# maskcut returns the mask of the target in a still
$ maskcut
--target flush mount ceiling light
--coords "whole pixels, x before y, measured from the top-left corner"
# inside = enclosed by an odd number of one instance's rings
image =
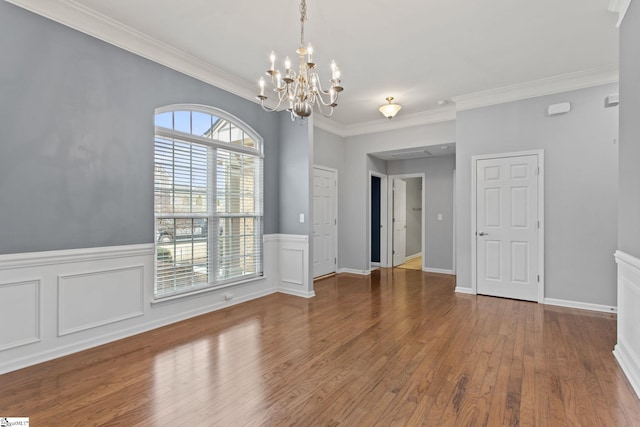
[[[386,100],[388,103],[380,106],[379,111],[386,117],[390,119],[394,117],[402,107],[397,103],[391,103],[394,99],[394,97],[387,97]]]
[[[274,67],[276,57],[273,51],[270,56],[270,67],[266,72],[270,79],[272,88],[278,101],[276,106],[272,109],[265,107],[264,102],[268,98],[265,94],[265,87],[266,83],[264,77],[259,80],[260,93],[257,97],[265,111],[276,111],[284,103],[289,105],[287,109],[291,114],[292,120],[310,116],[315,105],[320,113],[327,117],[331,116],[337,104],[338,95],[344,89],[340,85],[341,73],[335,62],[331,62],[332,77],[329,81],[329,89],[323,90],[319,76],[315,69],[315,65],[312,60],[313,49],[310,43],[305,48],[304,35],[304,23],[306,19],[306,0],[300,0],[300,20],[301,26],[299,47],[296,51],[299,57],[299,65],[298,72],[292,69],[290,60],[287,56],[284,63],[285,70],[284,75]]]

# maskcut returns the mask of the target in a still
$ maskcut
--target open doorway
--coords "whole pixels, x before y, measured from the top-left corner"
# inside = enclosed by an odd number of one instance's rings
[[[369,231],[370,235],[370,245],[369,252],[370,270],[382,267],[388,267],[387,256],[387,180],[387,176],[385,175],[370,171],[370,186],[370,196],[369,211],[370,227]]]
[[[391,232],[390,247],[392,263],[392,267],[419,270],[423,270],[424,266],[423,260],[425,231],[424,204],[424,174],[412,174],[408,175],[395,175],[389,177],[391,184],[389,199],[393,202],[390,203]]]
[[[369,271],[377,267],[376,261],[371,262],[372,244],[377,248],[378,240],[374,235],[378,228],[383,231],[380,234],[380,267],[393,267],[393,197],[392,186],[394,178],[406,179],[415,178],[422,178],[420,182],[421,196],[420,204],[406,206],[405,211],[406,215],[415,215],[422,227],[417,231],[412,231],[411,224],[407,224],[408,229],[405,235],[405,263],[410,257],[423,272],[454,274],[455,262],[455,189],[455,142],[435,147],[420,147],[367,154],[368,182],[368,206],[366,230],[367,236],[367,256]],[[377,227],[377,218],[371,216],[372,200],[375,212],[376,207],[377,189],[376,182],[372,183],[372,176],[381,176],[381,228]],[[420,250],[407,246],[413,238],[419,239]],[[370,193],[373,187],[375,194]]]

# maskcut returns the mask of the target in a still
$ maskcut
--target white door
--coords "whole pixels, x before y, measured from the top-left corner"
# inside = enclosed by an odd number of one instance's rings
[[[337,198],[336,193],[337,182],[336,171],[314,167],[313,180],[313,276],[317,277],[332,273],[336,271],[336,257],[335,248],[337,233],[336,202]]]
[[[538,206],[538,155],[533,155],[476,160],[476,240],[477,292],[481,294],[533,301],[538,301],[538,235],[539,229]]]
[[[393,185],[393,267],[404,263],[406,256],[406,182],[399,178],[394,178]]]

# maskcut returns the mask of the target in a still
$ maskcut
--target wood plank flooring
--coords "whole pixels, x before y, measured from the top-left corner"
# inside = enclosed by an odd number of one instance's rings
[[[400,268],[418,270],[422,271],[422,258],[423,257],[419,256],[408,260],[404,263],[397,266],[394,268]]]
[[[338,274],[315,283],[317,297],[308,300],[279,293],[36,366],[0,376],[0,416],[30,416],[31,426],[421,426],[640,426],[640,403],[611,354],[616,338],[615,315],[576,310],[496,298],[455,294],[453,277],[400,269],[381,269],[366,278]]]

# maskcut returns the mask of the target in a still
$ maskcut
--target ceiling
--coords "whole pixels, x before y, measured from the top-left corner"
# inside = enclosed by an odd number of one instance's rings
[[[581,81],[576,87],[617,79],[618,47],[617,15],[608,11],[610,0],[454,0],[440,1],[394,0],[307,0],[308,20],[305,27],[306,41],[313,43],[315,61],[323,81],[330,77],[329,63],[334,58],[342,70],[344,90],[331,123],[340,129],[361,125],[389,126],[414,123],[416,117],[444,117],[475,94],[500,94],[517,89],[544,86],[546,91],[561,91],[568,82]],[[51,0],[44,2],[29,0],[8,0],[33,10],[28,4],[47,4],[39,7],[74,9],[66,17],[54,19],[168,65],[182,61],[222,77],[202,78],[204,72],[190,74],[212,82],[225,80],[233,82],[222,87],[249,99],[258,91],[257,82],[269,65],[268,56],[273,49],[280,63],[285,55],[294,58],[299,39],[299,0],[246,1],[232,0]],[[376,110],[387,96],[394,96],[403,108],[391,122]],[[129,37],[110,41],[107,27],[114,28]],[[162,51],[154,56],[144,54],[145,46],[161,47]]]

